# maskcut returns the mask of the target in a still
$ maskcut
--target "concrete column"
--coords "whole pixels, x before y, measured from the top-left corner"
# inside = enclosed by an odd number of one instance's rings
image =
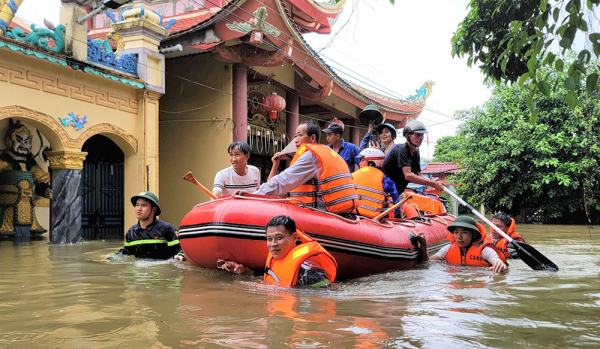
[[[74,243],[82,241],[81,234],[81,218],[82,200],[81,171],[83,168],[83,162],[87,154],[86,152],[59,151],[46,152],[50,163],[53,197],[51,201],[51,215],[50,238],[52,243]]]
[[[75,5],[64,5],[60,7],[60,23],[66,27],[65,36],[65,53],[72,56],[76,59],[82,61],[87,61],[87,28],[85,24],[79,24],[76,18],[85,16],[87,13],[85,9]]]
[[[247,67],[243,64],[233,64],[233,111],[232,121],[234,125],[233,130],[233,141],[242,141],[247,142],[247,113],[248,105],[247,101],[248,95],[247,72]]]
[[[144,128],[144,138],[143,142],[144,146],[143,150],[144,154],[144,187],[146,191],[151,191],[159,196],[159,98],[163,95],[153,91],[146,91],[140,90],[140,101],[143,105],[144,114],[142,115]]]
[[[286,109],[288,112],[286,115],[286,137],[288,137],[288,141],[290,141],[294,138],[296,130],[298,126],[299,122],[299,97],[297,94],[288,91],[286,94]]]

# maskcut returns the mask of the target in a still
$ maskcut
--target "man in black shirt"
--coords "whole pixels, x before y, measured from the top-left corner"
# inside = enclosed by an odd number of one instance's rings
[[[443,191],[443,186],[446,184],[436,179],[430,179],[425,177],[421,174],[420,163],[420,156],[418,147],[421,145],[425,133],[428,133],[424,124],[420,121],[412,120],[407,123],[403,130],[403,134],[407,141],[405,144],[395,146],[386,156],[383,166],[383,173],[387,176],[395,183],[398,193],[402,194],[410,182],[433,187],[439,191]]]
[[[131,197],[131,202],[135,209],[135,214],[138,219],[138,223],[131,227],[126,234],[124,247],[115,254],[108,257],[109,260],[117,259],[119,255],[133,255],[138,258],[167,259],[173,258],[177,260],[184,260],[184,255],[180,246],[176,230],[171,224],[161,221],[155,217],[161,214],[158,198],[153,192],[146,191]]]

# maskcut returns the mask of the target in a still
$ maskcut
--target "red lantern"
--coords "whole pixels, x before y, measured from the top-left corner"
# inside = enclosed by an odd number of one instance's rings
[[[336,123],[339,124],[344,130],[345,126],[343,122],[335,117],[333,119],[329,121],[325,124],[325,128],[330,127],[328,126],[332,123]]]
[[[269,112],[269,116],[271,120],[277,120],[277,112],[281,111],[285,109],[286,105],[285,99],[275,93],[273,93],[266,96],[263,100],[263,107],[265,111]]]

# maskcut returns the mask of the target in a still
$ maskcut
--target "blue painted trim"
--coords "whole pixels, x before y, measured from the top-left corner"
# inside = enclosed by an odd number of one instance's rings
[[[107,79],[112,79],[110,80],[121,82],[121,83],[130,85],[134,87],[140,88],[144,88],[144,85],[140,83],[126,79],[118,77],[108,74],[95,70],[94,69],[89,67],[86,67],[82,70],[87,73],[91,73],[94,75],[101,76]]]
[[[13,15],[16,14],[18,7],[15,2],[14,0],[9,0],[4,4],[10,8],[13,13]]]
[[[110,11],[106,10],[105,13],[106,16],[109,17],[110,20],[114,23],[121,21],[116,19],[114,14]],[[89,28],[88,31],[89,33]]]
[[[167,22],[167,25],[162,26],[167,30],[169,30],[177,21],[176,19],[172,19]]]
[[[49,61],[49,62],[61,64],[59,65],[64,66],[68,66],[68,63],[64,60],[35,51],[28,49],[15,45],[0,41],[0,47],[6,47],[13,51],[18,51],[23,53],[27,55],[31,55],[39,59],[44,59]]]
[[[145,17],[145,7],[143,4],[141,7],[141,18],[144,19]]]
[[[5,33],[7,32],[9,25],[9,24],[4,21],[5,20],[0,19],[0,29]]]

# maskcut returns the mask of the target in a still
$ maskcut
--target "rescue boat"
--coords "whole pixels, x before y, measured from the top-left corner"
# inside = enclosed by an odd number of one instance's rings
[[[217,269],[218,261],[230,260],[238,262],[256,271],[263,270],[268,253],[266,243],[265,226],[272,217],[279,215],[287,215],[295,220],[298,228],[316,240],[335,257],[338,264],[338,280],[350,279],[393,270],[407,270],[415,266],[419,257],[419,251],[411,241],[411,234],[424,231],[428,244],[429,254],[436,252],[447,243],[447,226],[453,222],[455,217],[449,214],[425,215],[410,220],[394,219],[385,219],[380,222],[365,217],[357,216],[352,219],[298,205],[298,199],[284,199],[248,194],[242,196],[229,196],[197,205],[182,219],[179,231],[179,241],[188,261],[206,268]]]

